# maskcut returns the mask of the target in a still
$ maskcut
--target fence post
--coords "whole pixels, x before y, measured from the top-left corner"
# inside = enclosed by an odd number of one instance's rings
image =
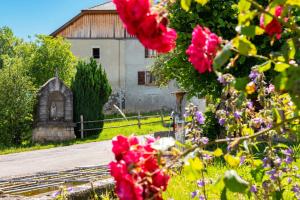
[[[140,111],[138,111],[138,118],[137,116],[138,122],[138,126],[140,130],[141,128],[141,123],[140,119],[141,121]]]
[[[164,120],[163,111],[161,109],[160,113],[162,125],[164,126]]]
[[[84,137],[84,132],[83,131],[84,129],[83,116],[84,115],[80,115],[80,127],[81,135],[81,139],[85,138]]]

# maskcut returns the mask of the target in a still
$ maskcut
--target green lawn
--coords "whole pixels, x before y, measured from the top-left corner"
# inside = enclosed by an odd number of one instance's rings
[[[112,139],[115,136],[121,134],[127,136],[134,134],[135,135],[142,135],[149,134],[160,131],[168,131],[169,129],[162,126],[162,123],[156,123],[152,124],[142,125],[140,130],[137,125],[135,126],[124,127],[111,129],[104,129],[99,136],[93,136],[87,137],[83,140],[79,139],[67,142],[60,143],[38,144],[32,144],[28,142],[24,142],[21,146],[8,148],[0,147],[0,155],[28,151],[52,148],[62,146],[66,146],[74,144],[78,144],[108,140]],[[108,127],[119,126],[130,124],[137,124],[137,119],[132,119],[127,121],[125,120],[114,122],[107,122],[104,124],[104,128]],[[146,123],[158,121],[162,118],[158,117],[153,117],[155,118],[142,119],[140,123]],[[169,120],[169,118],[165,116],[164,120]]]
[[[167,199],[182,200],[188,200],[192,199],[191,196],[191,192],[197,190],[202,190],[197,185],[196,181],[190,181],[184,173],[180,173],[182,174],[176,175],[171,177],[169,185],[167,190],[164,194],[164,199],[169,200]],[[213,184],[208,184],[207,187],[208,200],[216,200],[220,199],[220,195],[221,191],[224,186],[223,182],[220,181],[219,183],[215,184],[219,178],[223,176],[228,169],[223,163],[219,162],[214,164],[207,167],[207,173],[205,176],[205,180],[210,180]],[[237,169],[238,174],[246,180],[252,180],[250,173],[251,168],[248,166],[242,166]],[[227,192],[228,200],[244,200],[248,199],[239,194],[235,193]],[[283,192],[284,200],[294,200],[292,193],[290,189]],[[298,159],[297,166],[300,167],[300,162]],[[255,200],[254,196],[252,199]]]

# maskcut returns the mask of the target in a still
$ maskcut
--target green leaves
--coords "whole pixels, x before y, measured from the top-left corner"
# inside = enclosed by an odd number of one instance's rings
[[[226,188],[230,190],[232,192],[245,193],[249,185],[249,183],[244,180],[239,176],[235,170],[230,170],[225,172],[225,175],[223,180]]]
[[[243,35],[250,37],[254,37],[256,35],[262,35],[264,33],[264,29],[261,28],[257,26],[251,25],[249,26],[241,26],[237,27],[238,31],[240,28],[240,33]]]
[[[256,169],[252,169],[250,172],[250,173],[252,177],[255,181],[255,182],[259,182],[261,183],[265,174],[265,171],[263,167],[261,166],[257,167]]]
[[[298,0],[287,0],[286,3],[287,4],[294,6],[299,6],[300,8],[300,1]]]
[[[155,149],[161,151],[165,151],[169,149],[169,148],[174,146],[175,144],[175,139],[174,139],[171,137],[165,138],[167,137],[163,137],[156,141],[151,145],[153,149]]]
[[[215,157],[219,157],[223,155],[223,153],[222,149],[218,148],[213,152],[213,154]]]
[[[229,154],[226,154],[224,157],[225,161],[232,167],[236,167],[239,166],[240,162],[240,158],[239,157],[235,157]]]
[[[245,36],[239,36],[235,38],[232,41],[233,46],[238,50],[241,55],[255,55],[257,54],[257,50],[255,45],[248,40]]]
[[[207,3],[208,3],[209,0],[195,0],[195,1],[203,6]]]
[[[227,43],[223,48],[217,55],[214,60],[213,65],[214,69],[217,70],[218,70],[228,61],[232,54],[231,50],[230,50],[232,47],[231,43]]]
[[[257,66],[257,67],[259,71],[259,72],[263,72],[268,71],[271,67],[271,63],[273,63],[269,60],[270,61],[267,61],[263,63],[262,64]]]
[[[187,175],[188,179],[193,180],[197,180],[201,174],[201,172],[204,168],[204,166],[201,160],[197,157],[193,158],[191,158],[187,161],[186,161],[184,166],[184,170]]]
[[[286,69],[290,67],[290,65],[286,63],[279,62],[275,64],[275,66],[274,70],[278,72],[282,72],[286,70]]]
[[[180,3],[181,3],[181,7],[186,11],[189,11],[192,0],[181,0]]]
[[[180,2],[181,6],[185,11],[189,11],[192,1],[193,0],[181,0]],[[195,0],[195,1],[203,6],[208,3],[209,0]]]
[[[245,12],[249,10],[251,6],[251,3],[246,0],[240,0],[238,4],[238,8],[240,13]]]

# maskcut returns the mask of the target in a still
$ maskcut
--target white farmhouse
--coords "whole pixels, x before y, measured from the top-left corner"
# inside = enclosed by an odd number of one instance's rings
[[[67,39],[72,44],[71,49],[74,55],[82,59],[88,59],[92,57],[102,64],[106,72],[113,89],[113,93],[107,107],[112,109],[114,103],[127,113],[140,111],[143,112],[163,109],[173,109],[175,106],[175,97],[171,94],[175,89],[174,83],[170,83],[168,87],[164,88],[159,88],[154,85],[154,78],[149,71],[148,67],[153,63],[153,59],[155,52],[145,49],[135,37],[126,32],[120,19],[112,2],[109,2],[84,10],[50,35],[55,36],[61,36]]]

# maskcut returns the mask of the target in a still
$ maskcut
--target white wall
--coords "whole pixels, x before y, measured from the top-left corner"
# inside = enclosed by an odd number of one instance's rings
[[[168,87],[164,88],[159,88],[155,86],[138,85],[138,71],[147,71],[155,59],[145,58],[145,50],[143,46],[136,40],[126,40],[125,50],[126,54],[125,58],[126,76],[126,110],[128,112],[143,111],[147,111],[158,110],[164,108],[171,109],[175,107],[175,97],[170,93],[176,90],[171,82]]]
[[[99,61],[102,65],[106,72],[111,85],[112,85],[114,96],[120,107],[122,107],[121,104],[122,98],[125,98],[125,107],[124,111],[128,113],[140,111],[142,112],[158,110],[162,108],[169,109],[175,108],[175,97],[170,93],[176,90],[173,82],[169,84],[169,86],[165,88],[159,88],[155,86],[150,86],[138,85],[138,71],[145,71],[149,70],[149,66],[153,63],[153,59],[149,58],[145,58],[145,51],[143,46],[135,39],[120,40],[112,39],[69,39],[72,45],[71,49],[76,57],[88,59],[92,56],[92,48],[95,47],[100,48],[100,57]],[[111,102],[109,107],[117,102]]]

